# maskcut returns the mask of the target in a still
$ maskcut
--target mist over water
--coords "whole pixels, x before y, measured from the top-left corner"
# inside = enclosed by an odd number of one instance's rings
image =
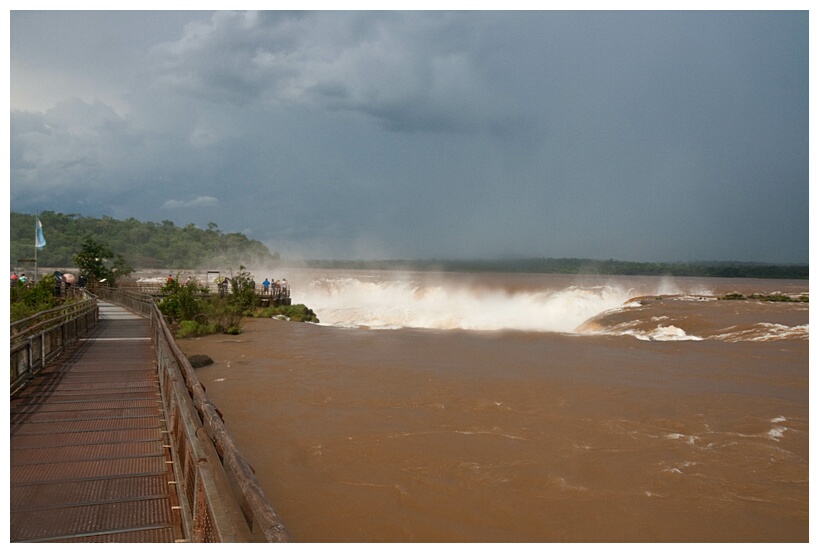
[[[584,322],[607,311],[621,308],[635,295],[680,293],[680,289],[670,280],[657,280],[649,287],[610,282],[573,283],[564,278],[557,279],[541,278],[539,282],[508,286],[508,275],[494,284],[491,277],[476,278],[447,276],[429,277],[359,275],[349,276],[318,277],[300,288],[298,301],[306,304],[316,312],[322,324],[332,326],[380,329],[421,328],[425,329],[506,330],[577,333]]]

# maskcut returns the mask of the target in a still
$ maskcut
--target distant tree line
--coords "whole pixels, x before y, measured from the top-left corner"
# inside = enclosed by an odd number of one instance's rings
[[[80,251],[85,240],[89,237],[104,243],[125,259],[130,266],[139,269],[161,268],[166,269],[195,269],[269,263],[279,260],[279,253],[273,253],[261,242],[249,239],[241,233],[223,233],[214,222],[209,223],[207,229],[201,229],[192,224],[180,227],[167,220],[160,223],[142,222],[132,218],[122,221],[106,216],[99,218],[86,217],[76,214],[65,214],[44,210],[39,215],[47,245],[37,252],[38,265],[45,267],[73,267],[73,255]],[[34,255],[35,215],[12,212],[10,224],[11,268],[20,265],[18,259],[31,259]]]
[[[201,229],[192,224],[180,227],[167,220],[160,223],[142,222],[132,218],[122,221],[106,216],[98,218],[44,211],[39,214],[47,244],[45,248],[37,251],[38,264],[43,267],[74,267],[73,258],[82,248],[88,236],[103,243],[123,258],[128,265],[136,269],[202,269],[273,263],[280,261],[279,252],[272,253],[262,242],[249,239],[241,233],[223,233],[214,222],[208,223],[207,229]],[[457,272],[511,272],[573,274],[719,277],[744,278],[809,279],[809,264],[775,264],[740,262],[696,262],[663,263],[573,258],[517,258],[488,260],[314,260],[300,263],[308,267],[378,270],[431,270]],[[10,267],[21,265],[16,260],[32,258],[34,251],[34,215],[11,212],[10,226]]]
[[[674,276],[788,279],[809,279],[809,265],[789,264],[773,264],[742,262],[720,262],[664,263],[568,258],[521,258],[494,260],[429,260],[425,261],[395,260],[352,261],[346,260],[314,260],[306,262],[307,266],[314,268],[337,268],[369,270],[431,270],[453,272],[492,272],[613,275]]]

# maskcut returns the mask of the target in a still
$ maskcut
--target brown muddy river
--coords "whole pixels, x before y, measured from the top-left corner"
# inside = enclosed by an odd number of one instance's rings
[[[185,354],[205,353],[216,362],[196,371],[295,542],[806,542],[808,538],[809,355],[808,304],[715,299],[726,292],[807,294],[808,281],[564,277],[545,275],[468,275],[396,274],[387,272],[295,271],[286,275],[293,289],[293,302],[309,305],[321,319],[320,325],[265,319],[247,319],[242,335],[178,340]]]

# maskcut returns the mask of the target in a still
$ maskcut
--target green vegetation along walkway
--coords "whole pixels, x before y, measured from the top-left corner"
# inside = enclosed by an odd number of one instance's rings
[[[178,506],[169,443],[156,368],[149,321],[113,304],[100,302],[100,321],[95,330],[10,399],[10,542],[167,542],[184,541]]]

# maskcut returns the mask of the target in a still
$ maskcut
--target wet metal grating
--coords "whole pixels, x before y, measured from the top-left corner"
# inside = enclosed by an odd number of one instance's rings
[[[136,318],[123,309],[105,304],[105,313],[99,325],[85,341],[35,379],[11,401],[10,435],[10,514],[11,542],[95,542],[99,543],[174,542],[183,540],[168,439],[162,409],[148,321]]]

